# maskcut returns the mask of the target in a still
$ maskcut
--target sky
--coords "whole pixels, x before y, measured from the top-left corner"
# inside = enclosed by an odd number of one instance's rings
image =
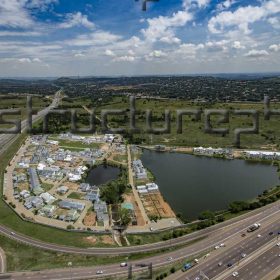
[[[212,73],[231,73],[280,72],[280,0],[158,0],[158,2],[148,2],[146,11],[142,11],[142,1],[128,0],[0,0],[0,77],[45,77],[78,76],[115,76],[197,74]]]

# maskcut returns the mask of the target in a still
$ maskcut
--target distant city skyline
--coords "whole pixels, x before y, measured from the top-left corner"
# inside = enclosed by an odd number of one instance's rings
[[[142,11],[142,1],[128,0],[117,1],[87,0],[76,1],[72,0],[2,0],[0,4],[0,77],[39,77],[84,76],[121,76],[205,74],[228,73],[253,73],[280,72],[280,0],[176,0],[161,0],[147,3],[147,11]]]

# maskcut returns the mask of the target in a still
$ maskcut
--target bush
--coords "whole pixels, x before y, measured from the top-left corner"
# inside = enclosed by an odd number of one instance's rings
[[[173,266],[170,270],[170,273],[175,273],[175,271],[176,271],[174,267]]]

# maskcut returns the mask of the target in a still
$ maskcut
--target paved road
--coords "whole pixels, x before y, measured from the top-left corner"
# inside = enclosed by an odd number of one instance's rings
[[[210,279],[215,279],[220,280],[225,279],[228,274],[232,277],[232,273],[235,271],[239,271],[239,267],[241,266],[243,262],[251,261],[251,259],[254,254],[258,255],[262,253],[262,248],[267,246],[270,242],[274,248],[276,245],[278,236],[278,232],[280,228],[280,216],[277,215],[268,220],[263,223],[261,229],[258,230],[252,233],[246,233],[247,237],[240,237],[242,236],[235,237],[235,240],[234,244],[229,244],[229,248],[221,248],[216,251],[220,252],[215,252],[214,256],[208,259],[204,260],[198,265],[188,271],[189,272],[181,273],[176,279],[202,280],[204,278],[200,276],[201,271]],[[228,264],[233,264],[231,269],[228,268]],[[256,274],[258,278],[256,279],[261,279],[260,275]],[[242,254],[246,254],[245,258],[242,258]],[[269,235],[270,232],[273,232],[273,235]],[[249,277],[243,279],[253,279]],[[260,233],[261,237],[257,237]],[[217,265],[221,262],[221,266]],[[280,259],[277,255],[277,260]]]
[[[256,232],[251,235],[247,234],[245,238],[241,238],[241,234],[248,228],[243,225],[238,224],[233,227],[229,226],[222,229],[219,234],[214,234],[203,240],[175,251],[144,259],[138,262],[147,263],[153,262],[153,267],[161,267],[173,262],[203,253],[208,249],[213,249],[214,245],[219,244],[222,242],[227,244],[227,247],[216,251],[224,254],[228,253],[228,250],[232,250],[236,245],[243,241],[245,247],[247,243],[254,244],[255,238],[251,239]],[[111,264],[113,265],[100,266],[85,268],[66,269],[42,271],[40,272],[31,272],[7,274],[4,275],[13,279],[28,279],[32,280],[47,279],[90,279],[96,276],[96,270],[103,270],[104,272],[103,276],[107,276],[127,273],[127,268],[122,268],[117,264]],[[256,217],[255,218],[254,222],[260,222],[262,225],[262,229],[258,232],[262,232],[264,239],[258,239],[258,242],[262,242],[258,246],[268,241],[266,233],[271,229],[271,225],[275,223],[275,227],[280,227],[279,206],[279,202],[278,205],[273,205],[274,213],[271,213],[271,209],[268,209]],[[168,257],[172,257],[173,261],[168,261]],[[130,263],[135,267],[136,261]],[[240,255],[240,252],[237,251],[234,253]],[[234,256],[227,255],[229,256],[227,257],[234,258]],[[137,269],[133,268],[133,271],[137,271]],[[272,236],[268,236],[269,239]]]
[[[33,124],[47,114],[50,110],[55,108],[59,103],[61,95],[62,90],[59,90],[55,95],[52,103],[46,108],[40,111],[35,115],[32,116]],[[0,134],[0,156],[19,136],[19,134]],[[21,128],[23,133],[26,130],[27,126],[27,120],[23,120],[21,123]]]

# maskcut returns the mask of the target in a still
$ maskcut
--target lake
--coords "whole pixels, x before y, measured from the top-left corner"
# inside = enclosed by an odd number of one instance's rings
[[[118,176],[120,173],[120,169],[116,167],[109,166],[105,167],[102,165],[100,165],[96,167],[89,170],[88,175],[85,181],[90,184],[93,185],[101,185],[109,182],[118,178]]]
[[[181,213],[185,218],[196,219],[201,212],[205,210],[210,210],[214,211],[226,209],[230,202],[238,200],[245,200],[255,198],[266,189],[268,189],[280,183],[277,172],[277,168],[270,165],[259,163],[252,163],[241,160],[228,160],[196,156],[179,153],[158,152],[146,150],[143,150],[143,154],[141,158],[144,166],[148,168],[155,176],[161,192],[167,201],[176,213]]]

